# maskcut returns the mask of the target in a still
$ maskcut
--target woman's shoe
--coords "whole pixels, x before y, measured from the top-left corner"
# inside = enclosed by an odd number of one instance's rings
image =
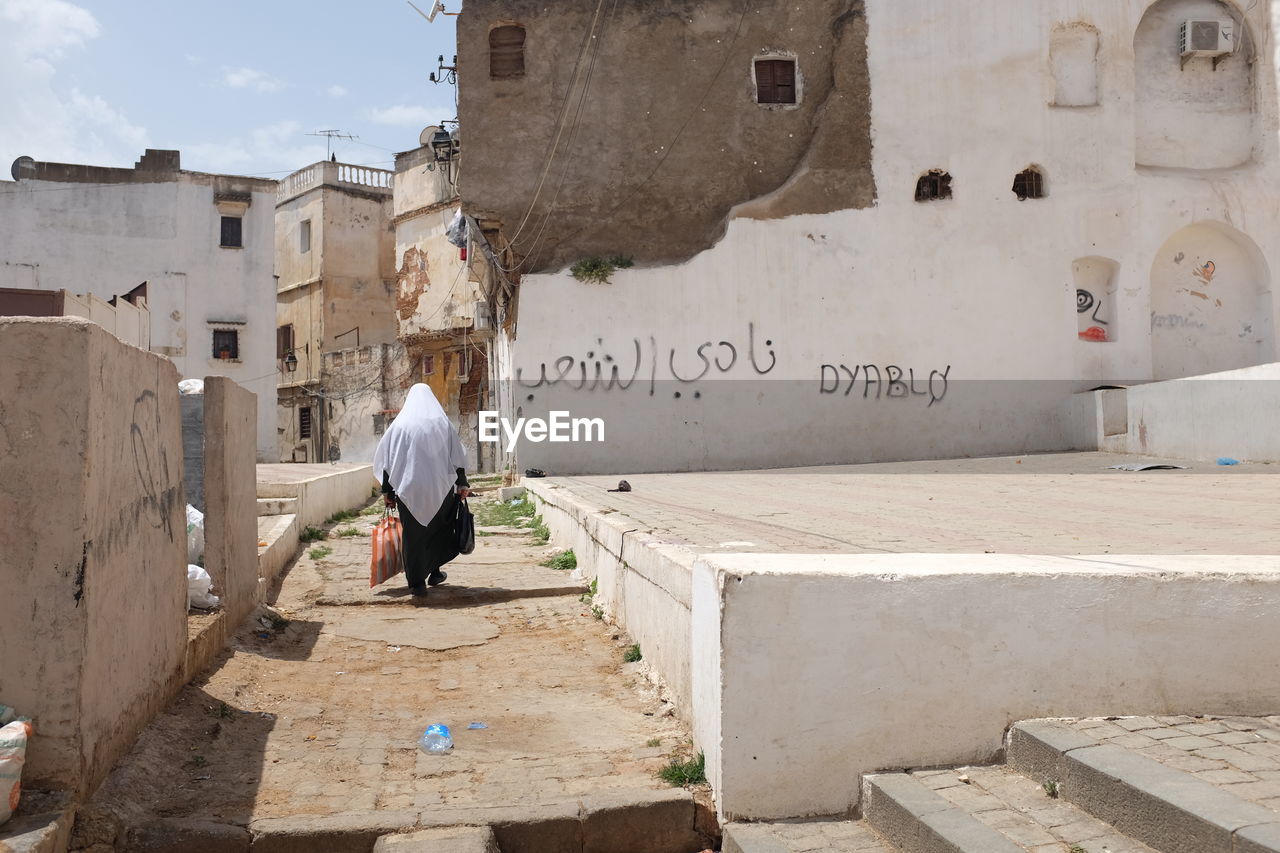
[[[409,592],[416,597],[423,597],[427,595],[428,591],[427,587],[424,585],[419,585],[417,586],[409,586]]]
[[[443,583],[447,578],[447,573],[442,570],[429,574],[427,581],[428,585],[435,586]]]

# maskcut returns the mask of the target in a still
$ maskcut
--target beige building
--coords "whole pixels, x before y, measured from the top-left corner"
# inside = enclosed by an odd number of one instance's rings
[[[460,204],[456,186],[460,163],[456,141],[447,149],[433,148],[424,132],[427,144],[397,155],[393,208],[397,278],[396,317],[399,337],[416,380],[429,384],[460,432],[473,469],[492,471],[498,462],[493,446],[478,443],[478,412],[495,408],[490,378],[495,306],[489,297],[491,272],[478,226],[457,220]]]
[[[396,342],[394,240],[391,224],[392,172],[331,161],[321,161],[292,174],[281,183],[276,206],[277,338],[279,457],[282,461],[369,461],[390,411],[397,409],[408,380]]]

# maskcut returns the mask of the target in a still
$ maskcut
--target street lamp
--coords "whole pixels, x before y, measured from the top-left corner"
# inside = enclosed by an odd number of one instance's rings
[[[298,365],[298,361],[295,352],[291,351],[284,357],[284,366],[286,371],[290,373],[296,372]]]

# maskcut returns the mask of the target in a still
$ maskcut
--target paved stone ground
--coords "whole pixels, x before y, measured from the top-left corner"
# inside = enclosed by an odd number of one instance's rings
[[[548,590],[580,589],[563,573],[536,565],[553,550],[511,530],[479,538],[476,552],[449,565],[450,580],[419,605],[396,589],[401,577],[375,592],[382,606],[370,606],[368,587],[369,531],[373,516],[335,526],[358,528],[362,535],[311,543],[283,581],[276,605],[292,622],[279,630],[255,622],[238,631],[222,660],[189,687],[150,725],[95,798],[95,805],[135,825],[156,817],[194,818],[241,825],[260,818],[406,810],[428,814],[433,807],[562,803],[597,792],[665,788],[655,775],[672,754],[688,749],[688,733],[646,678],[643,665],[622,662],[626,638],[593,617],[575,593],[531,598]],[[456,747],[450,755],[425,755],[416,746],[423,728],[437,721],[452,726]],[[370,633],[370,624],[388,638],[373,642],[349,636]],[[472,721],[488,727],[469,731]]]
[[[1102,743],[1110,743],[1195,776],[1237,796],[1280,812],[1280,716],[1256,717],[1218,717],[1158,716],[1151,717],[1089,718],[1068,724]]]
[[[944,798],[1033,853],[1062,853],[1074,844],[1088,853],[1156,853],[1152,849],[1117,832],[1114,828],[1061,799],[1053,798],[1037,783],[1003,766],[989,767],[967,767],[951,770],[917,771],[910,774]]]
[[[898,853],[896,849],[861,822],[843,821],[797,821],[762,824],[737,824],[732,827],[732,833],[738,848],[753,853],[767,851],[771,853],[829,853],[834,850],[843,853]]]
[[[1124,554],[1274,554],[1280,551],[1275,533],[1275,507],[1280,498],[1280,465],[1221,467],[1201,462],[1182,462],[1190,469],[1135,473],[1107,470],[1108,466],[1142,459],[1094,452],[746,472],[626,475],[632,493],[608,493],[617,477],[551,478],[545,484],[570,490],[588,505],[626,515],[657,536],[700,552],[1021,553],[1083,555]]]

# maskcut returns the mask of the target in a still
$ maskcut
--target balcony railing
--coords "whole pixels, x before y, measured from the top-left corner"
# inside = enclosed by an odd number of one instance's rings
[[[330,161],[322,161],[306,167],[290,175],[280,182],[277,194],[277,203],[281,203],[321,185],[358,188],[365,190],[384,191],[389,194],[393,184],[394,172],[387,170]]]

